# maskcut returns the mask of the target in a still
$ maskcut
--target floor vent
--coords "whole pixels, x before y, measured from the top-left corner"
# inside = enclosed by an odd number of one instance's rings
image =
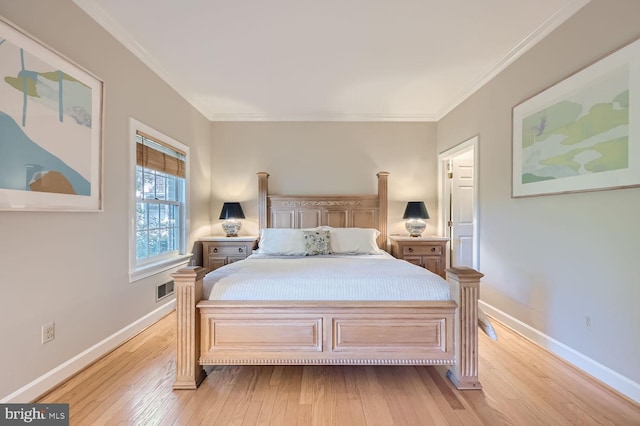
[[[172,280],[157,286],[156,291],[156,301],[159,301],[163,299],[168,297],[174,293],[174,281]]]

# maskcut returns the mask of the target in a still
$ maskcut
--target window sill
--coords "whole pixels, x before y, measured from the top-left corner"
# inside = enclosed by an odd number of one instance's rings
[[[129,273],[129,279],[130,283],[140,280],[159,273],[170,269],[182,266],[187,265],[192,257],[192,253],[188,253],[188,254],[176,256],[169,259],[165,259],[161,261],[140,266]]]

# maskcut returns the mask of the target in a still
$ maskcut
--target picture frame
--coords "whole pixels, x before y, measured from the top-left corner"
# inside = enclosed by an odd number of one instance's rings
[[[640,39],[637,39],[512,108],[512,198],[627,188],[640,186]]]
[[[102,211],[102,162],[103,82],[92,74],[9,22],[0,17],[0,210],[13,211]]]

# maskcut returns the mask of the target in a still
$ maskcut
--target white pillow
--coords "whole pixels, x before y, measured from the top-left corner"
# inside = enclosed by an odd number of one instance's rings
[[[369,228],[339,228],[323,227],[329,229],[331,234],[330,242],[332,253],[351,254],[378,254],[382,253],[377,244],[376,238],[381,234],[378,230]]]
[[[304,233],[302,229],[276,228],[263,228],[260,233],[259,248],[261,253],[279,255],[305,255]]]

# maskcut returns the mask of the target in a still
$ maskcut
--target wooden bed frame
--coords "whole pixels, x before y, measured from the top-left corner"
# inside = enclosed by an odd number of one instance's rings
[[[206,270],[198,266],[183,268],[172,275],[175,281],[177,308],[177,348],[175,389],[196,389],[205,377],[203,365],[450,365],[447,375],[458,389],[481,389],[478,379],[478,305],[480,273],[470,268],[451,268],[446,271],[452,299],[448,301],[223,301],[203,300],[203,280]],[[376,228],[380,230],[379,247],[387,249],[387,172],[379,172],[378,176],[378,194],[347,196],[281,196],[268,194],[268,173],[258,173],[259,199],[259,227],[302,228],[319,226]]]

